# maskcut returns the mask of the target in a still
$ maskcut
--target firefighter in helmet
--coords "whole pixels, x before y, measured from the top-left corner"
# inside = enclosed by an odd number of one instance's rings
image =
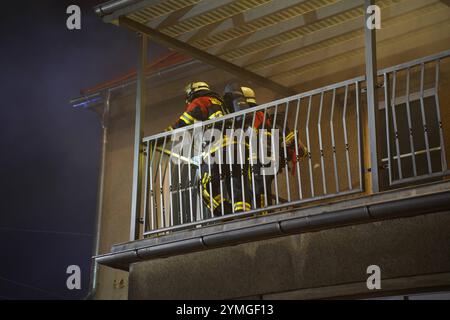
[[[185,87],[186,103],[186,107],[184,112],[175,123],[166,130],[170,130],[179,128],[190,125],[194,123],[214,119],[224,115],[223,102],[221,96],[210,89],[210,86],[205,82],[192,82]],[[211,149],[211,145],[214,141],[209,141],[206,136],[207,141],[203,140],[202,145],[203,156],[200,165],[200,190],[202,198],[204,204],[212,214],[212,216],[219,216],[225,213],[229,213],[228,206],[226,202],[226,195],[221,193],[220,182],[221,177],[219,167],[220,164],[212,163],[208,163],[207,159],[208,153]],[[223,207],[225,212],[221,211]]]
[[[223,116],[223,101],[219,94],[212,91],[207,83],[203,82],[193,82],[188,84],[185,88],[186,100],[186,107],[185,111],[173,125],[166,129],[167,130],[175,129],[189,125],[199,121],[204,121]]]
[[[258,156],[260,145],[260,129],[266,129],[263,133],[267,135],[268,150],[271,150],[271,129],[276,129],[280,130],[280,146],[286,145],[287,155],[287,159],[284,158],[284,152],[279,152],[280,157],[278,166],[279,170],[283,167],[284,161],[291,160],[293,169],[295,171],[295,165],[299,158],[307,156],[307,152],[306,148],[298,138],[298,151],[299,155],[296,154],[295,141],[295,132],[285,128],[285,132],[288,132],[284,138],[283,133],[283,125],[277,123],[273,126],[271,115],[259,110],[254,113],[254,122],[251,118],[248,127],[252,128],[257,138],[257,148],[253,149],[249,155],[250,168],[248,176],[250,183],[254,188],[256,207],[261,208],[272,204],[272,197],[271,186],[275,175],[264,175],[262,172],[262,165]],[[236,84],[230,84],[226,86],[224,96],[225,106],[225,110],[230,113],[257,106],[256,97],[254,90],[250,88]]]

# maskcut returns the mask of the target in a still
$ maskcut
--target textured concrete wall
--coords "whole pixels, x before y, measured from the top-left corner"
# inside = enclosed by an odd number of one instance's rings
[[[448,212],[405,219],[400,219],[347,227],[244,244],[139,263],[132,265],[129,278],[130,284],[129,299],[225,299],[265,295],[301,289],[333,286],[351,283],[365,282],[367,278],[366,270],[368,266],[374,264],[381,267],[381,279],[392,279],[429,274],[450,272],[450,214]]]

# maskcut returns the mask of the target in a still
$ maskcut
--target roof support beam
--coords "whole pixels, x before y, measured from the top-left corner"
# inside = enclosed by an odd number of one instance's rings
[[[296,91],[290,88],[282,86],[282,85],[231,63],[192,46],[164,34],[157,30],[153,29],[124,16],[119,18],[119,25],[148,36],[153,40],[176,51],[183,53],[210,65],[233,74],[237,77],[242,78],[269,89],[284,96],[290,96],[296,94]]]

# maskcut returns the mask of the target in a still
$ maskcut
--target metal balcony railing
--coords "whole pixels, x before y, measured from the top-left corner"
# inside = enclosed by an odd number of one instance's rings
[[[363,191],[362,164],[360,98],[361,77],[330,86],[276,101],[216,119],[199,123],[195,125],[145,138],[144,142],[146,149],[144,179],[144,235],[179,229],[262,212],[270,212],[288,206],[298,205],[307,202]],[[227,162],[217,166],[205,158],[223,139],[213,143],[208,135],[214,130],[217,137],[234,137],[235,145],[229,143],[222,153],[230,156],[232,147],[239,148],[244,141],[249,150],[263,140],[279,151],[279,155],[273,154],[275,175],[270,178],[262,178],[255,157],[249,157],[245,151],[238,152],[241,160],[237,166]],[[219,199],[227,199],[219,203],[221,215],[214,214],[214,197],[209,197],[212,206],[204,202],[205,194],[214,195],[214,189],[218,189]],[[293,137],[294,161],[289,161],[286,140]],[[247,211],[237,213],[233,208],[241,201],[250,205]],[[263,117],[262,126],[259,131],[251,130],[258,114]],[[218,179],[202,183],[202,175],[214,176],[213,171],[218,171]],[[242,198],[237,199],[233,192],[245,189],[246,185],[250,192],[242,192]],[[304,158],[300,156],[302,141],[307,150]],[[259,187],[265,197],[258,199],[255,190]],[[265,141],[263,133],[270,135]]]
[[[145,148],[144,157],[142,217],[143,236],[212,224],[231,219],[269,213],[288,207],[293,207],[309,202],[364,192],[363,115],[366,105],[365,92],[360,89],[365,87],[365,77],[358,77],[350,80],[307,92],[169,132],[160,133],[143,139]],[[440,61],[450,56],[450,51],[383,70],[378,73],[382,87],[379,91],[379,113],[386,121],[380,121],[379,133],[382,139],[381,156],[387,177],[383,187],[388,188],[400,184],[444,175],[448,173],[439,96]],[[264,166],[259,163],[263,142],[267,142],[269,147],[267,159],[272,159],[273,174],[268,178],[260,172]],[[262,126],[257,130],[253,129],[256,117],[263,117]],[[287,149],[287,140],[293,138],[294,155]],[[227,161],[236,156],[240,161],[236,164]],[[366,146],[366,150],[376,152],[376,146]],[[304,157],[300,157],[303,145],[307,151]],[[239,207],[244,211],[235,209],[237,203],[245,203]],[[212,158],[219,161],[219,165],[215,164]]]
[[[388,172],[388,185],[393,186],[429,178],[442,176],[447,173],[447,164],[443,126],[440,101],[440,70],[441,60],[448,58],[450,53],[446,52],[438,55],[421,59],[380,71],[380,80],[383,84],[383,100],[380,104],[384,112],[384,122],[382,126],[385,133],[385,143],[383,153],[383,161]]]

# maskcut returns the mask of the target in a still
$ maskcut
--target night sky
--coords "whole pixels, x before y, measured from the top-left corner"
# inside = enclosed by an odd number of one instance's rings
[[[9,1],[7,8],[2,8],[1,31],[1,63],[0,182],[0,299],[82,299],[88,292],[89,277],[93,238],[99,164],[101,127],[99,117],[93,112],[86,109],[75,109],[70,105],[69,100],[80,95],[80,89],[95,85],[127,72],[135,66],[137,51],[136,34],[104,23],[94,13],[92,7],[105,1],[30,0],[17,2]],[[66,7],[71,4],[78,4],[82,9],[81,30],[69,31],[66,27]],[[79,265],[82,271],[82,290],[68,290],[66,286],[66,268],[70,265]]]

